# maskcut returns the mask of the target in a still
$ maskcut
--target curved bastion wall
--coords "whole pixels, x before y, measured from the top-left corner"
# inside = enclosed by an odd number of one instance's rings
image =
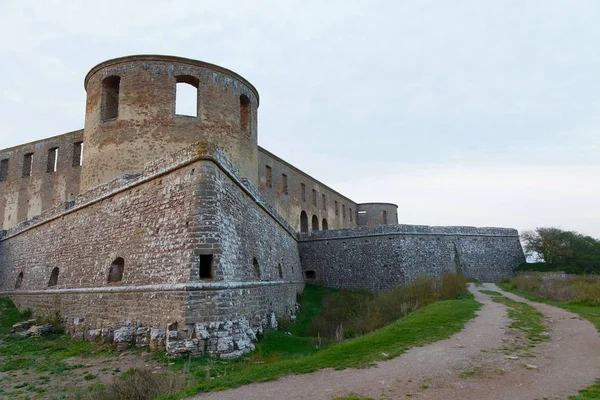
[[[108,60],[94,67],[84,79],[87,96],[84,134],[85,148],[85,163],[82,168],[80,190],[84,191],[124,174],[138,174],[145,163],[177,151],[193,143],[201,141],[217,146],[237,165],[241,176],[257,184],[257,110],[259,103],[258,92],[250,83],[237,74],[224,68],[200,61],[171,56],[139,55]],[[180,115],[176,113],[177,89],[180,84],[196,91],[196,115]]]

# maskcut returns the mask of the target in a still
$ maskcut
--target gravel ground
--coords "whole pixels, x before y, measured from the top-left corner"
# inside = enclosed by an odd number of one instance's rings
[[[287,399],[330,399],[352,393],[377,399],[408,399],[473,400],[564,399],[591,384],[600,376],[600,337],[592,324],[576,315],[552,306],[531,302],[510,293],[503,292],[494,284],[484,284],[481,288],[470,287],[476,299],[483,304],[478,316],[466,325],[465,329],[452,337],[423,347],[414,348],[395,359],[378,363],[376,367],[365,369],[348,369],[341,371],[328,369],[309,374],[285,377],[276,381],[249,385],[236,389],[205,394],[193,399]],[[549,327],[551,340],[537,345],[529,353],[527,357],[517,357],[517,353],[507,353],[505,348],[528,343],[521,332],[508,327],[511,321],[507,317],[506,307],[492,301],[490,296],[480,293],[477,289],[501,291],[506,297],[532,305],[545,315],[544,323]]]

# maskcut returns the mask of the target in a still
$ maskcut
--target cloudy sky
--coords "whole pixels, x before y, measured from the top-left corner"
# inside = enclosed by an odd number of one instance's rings
[[[84,76],[92,66],[107,59],[132,54],[171,54],[211,62],[236,71],[255,85],[261,96],[259,112],[259,144],[358,202],[380,201],[398,203],[401,224],[501,226],[529,229],[539,226],[556,226],[600,237],[600,4],[597,0],[395,1],[154,1],[54,1],[1,0],[0,5],[0,75],[0,149],[82,128],[85,108]]]

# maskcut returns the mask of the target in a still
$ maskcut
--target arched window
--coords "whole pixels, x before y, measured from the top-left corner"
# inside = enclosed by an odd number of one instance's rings
[[[283,272],[281,264],[279,263],[277,267],[278,271],[279,278],[282,279],[283,279]]]
[[[59,268],[57,267],[56,267],[52,270],[48,284],[49,287],[56,286],[58,281],[59,272]]]
[[[109,284],[111,282],[118,282],[122,280],[124,269],[124,259],[120,257],[117,257],[113,262],[109,269],[108,280]]]
[[[259,262],[255,256],[253,259],[253,267],[254,275],[256,279],[260,279],[261,278],[261,274]]]
[[[21,271],[17,277],[15,285],[15,289],[20,289],[21,287],[24,275]]]
[[[322,230],[328,230],[328,223],[326,219],[324,218],[322,221]]]
[[[251,104],[249,98],[245,95],[243,93],[240,97],[240,128],[244,133],[249,134],[250,132]]]
[[[307,215],[305,211],[302,211],[300,215],[300,221],[301,233],[308,233],[308,219]]]
[[[198,97],[199,79],[195,77],[187,75],[177,76],[176,81],[175,114],[196,117],[198,116]]]
[[[100,108],[102,122],[118,118],[119,106],[120,80],[120,76],[109,76],[102,81],[101,107]]]
[[[315,215],[313,215],[312,220],[312,231],[318,231],[319,229],[319,221],[317,216]]]

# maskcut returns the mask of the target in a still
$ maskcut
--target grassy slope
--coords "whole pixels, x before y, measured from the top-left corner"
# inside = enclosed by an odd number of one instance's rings
[[[166,399],[180,398],[205,391],[231,388],[250,383],[273,380],[286,375],[307,373],[326,368],[342,369],[352,367],[366,367],[375,361],[396,357],[412,347],[424,345],[450,336],[462,329],[467,321],[473,318],[481,305],[471,297],[459,300],[440,301],[425,307],[379,330],[361,337],[343,342],[306,356],[289,358],[267,364],[251,365],[211,380],[205,380],[183,393],[162,397]]]
[[[530,300],[548,304],[565,309],[566,310],[577,314],[593,323],[599,332],[600,330],[600,306],[584,304],[577,302],[564,302],[554,301],[538,298],[530,293],[521,291],[517,289],[511,289],[510,285],[505,283],[498,283],[497,285],[503,290],[511,292]],[[593,385],[580,391],[578,396],[569,397],[573,400],[600,400],[600,379]]]

